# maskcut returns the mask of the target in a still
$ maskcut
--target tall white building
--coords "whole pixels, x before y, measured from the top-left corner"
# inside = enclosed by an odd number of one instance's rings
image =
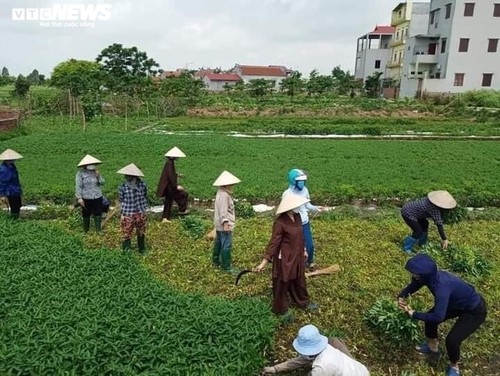
[[[357,43],[357,49],[355,67],[355,78],[365,81],[367,77],[376,72],[383,72],[382,78],[387,78],[387,70],[386,66],[389,61],[391,56],[390,43],[393,37],[394,32],[394,28],[390,26],[376,26],[374,30],[358,38]]]
[[[405,97],[421,96],[425,93],[457,93],[480,89],[500,89],[500,0],[431,0],[430,11],[427,33],[410,38],[407,43],[407,50],[404,57],[400,96]]]

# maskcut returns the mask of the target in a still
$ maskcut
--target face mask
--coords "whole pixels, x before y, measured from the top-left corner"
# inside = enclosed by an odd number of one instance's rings
[[[300,208],[296,208],[296,209],[291,210],[295,213],[300,213]]]
[[[87,164],[86,169],[91,171],[96,170],[96,165],[88,165]]]
[[[305,186],[305,181],[303,180],[299,181],[296,181],[296,185],[297,189],[302,190]]]

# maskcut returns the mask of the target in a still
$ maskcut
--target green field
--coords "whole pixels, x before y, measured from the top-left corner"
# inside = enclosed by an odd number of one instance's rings
[[[27,202],[69,202],[74,194],[75,166],[86,152],[104,160],[101,170],[107,181],[105,192],[114,199],[121,178],[115,171],[132,161],[142,168],[150,187],[151,203],[157,203],[154,193],[164,160],[163,155],[173,145],[179,146],[189,157],[178,161],[177,170],[187,176],[181,182],[195,198],[213,199],[216,190],[210,185],[224,168],[242,178],[235,191],[236,197],[255,203],[277,201],[286,187],[286,171],[298,165],[310,174],[309,184],[314,204],[346,204],[350,203],[391,204],[372,211],[348,206],[317,216],[312,222],[319,267],[340,263],[342,272],[308,280],[309,294],[321,307],[314,313],[293,309],[295,322],[274,328],[274,342],[269,346],[273,321],[268,309],[270,298],[270,270],[260,275],[250,274],[235,288],[233,278],[210,267],[211,242],[202,235],[211,228],[211,213],[194,204],[186,221],[175,220],[167,226],[151,213],[146,237],[149,255],[123,258],[118,218],[111,220],[103,235],[82,235],[79,214],[65,207],[43,206],[35,213],[22,213],[26,221],[13,224],[0,217],[0,253],[6,262],[0,272],[0,288],[7,300],[0,308],[0,319],[9,318],[0,328],[0,373],[54,374],[54,365],[70,373],[89,374],[93,371],[129,374],[172,374],[189,356],[200,360],[199,368],[180,368],[186,375],[257,375],[261,366],[295,355],[290,343],[300,326],[311,322],[326,333],[342,337],[357,359],[367,365],[373,375],[423,376],[442,374],[447,363],[445,356],[432,366],[412,350],[414,343],[399,343],[370,329],[363,320],[364,313],[379,299],[391,299],[410,279],[404,267],[407,257],[399,247],[408,230],[400,218],[398,208],[405,199],[418,197],[433,189],[449,189],[463,206],[500,205],[499,141],[449,140],[335,140],[234,138],[224,133],[241,123],[239,131],[249,132],[261,119],[170,118],[154,123],[129,119],[127,132],[122,119],[92,122],[84,134],[77,122],[56,117],[32,118],[17,135],[0,143],[0,149],[12,148],[26,156],[18,164]],[[462,376],[491,376],[499,374],[498,335],[500,328],[500,226],[496,209],[489,208],[474,220],[475,211],[459,224],[445,227],[451,243],[457,250],[472,249],[491,266],[490,274],[479,277],[467,271],[458,272],[485,296],[489,311],[485,325],[462,345]],[[257,265],[269,240],[273,218],[272,214],[238,219],[234,237],[233,264],[242,269]],[[224,326],[215,312],[222,310],[232,317],[227,326],[238,342],[231,345],[226,332],[213,334],[211,327]],[[160,134],[163,124],[178,132],[215,128],[213,133]],[[290,130],[295,126],[292,119],[270,118],[263,128],[270,132],[273,120]],[[422,291],[415,303],[430,308],[432,301],[429,292]],[[220,342],[205,342],[196,336],[201,332]],[[439,241],[435,228],[430,228],[430,242]],[[319,119],[312,119],[311,133],[321,126]],[[189,333],[185,342],[175,335]],[[178,345],[168,348],[162,338]],[[450,326],[449,322],[441,327],[443,334]],[[366,127],[362,120],[352,127]],[[192,318],[192,326],[186,319],[186,311]],[[205,345],[214,351],[204,355]],[[200,347],[190,350],[196,340]]]
[[[372,140],[276,139],[234,138],[228,135],[204,133],[172,134],[130,133],[107,125],[100,131],[97,127],[84,133],[74,123],[60,132],[61,125],[51,128],[47,121],[45,132],[37,132],[1,142],[0,148],[13,148],[26,157],[18,163],[26,198],[30,202],[52,201],[69,202],[74,194],[74,178],[77,163],[87,152],[103,160],[102,172],[107,181],[105,192],[112,198],[116,197],[121,177],[114,172],[133,161],[144,171],[153,202],[155,189],[164,161],[163,154],[175,144],[189,156],[177,162],[177,169],[185,175],[182,184],[194,197],[204,200],[213,198],[215,189],[210,185],[225,168],[243,180],[236,190],[236,196],[256,202],[278,200],[286,186],[286,174],[290,168],[299,167],[306,170],[310,178],[308,183],[314,201],[320,204],[339,204],[361,199],[370,202],[395,202],[424,195],[428,190],[447,189],[455,195],[463,206],[499,205],[500,179],[500,164],[499,141],[450,140]]]

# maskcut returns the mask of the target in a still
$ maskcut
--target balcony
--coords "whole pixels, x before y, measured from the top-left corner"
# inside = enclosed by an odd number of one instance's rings
[[[403,64],[401,63],[403,62],[395,61],[391,61],[387,63],[386,67],[390,69],[399,68],[401,68]]]
[[[438,63],[438,59],[437,55],[433,54],[427,54],[423,53],[419,54],[418,53],[413,56],[412,63],[415,64],[436,64]]]
[[[404,45],[406,41],[403,39],[398,39],[396,40],[392,40],[389,45],[390,48],[393,48],[399,46]]]
[[[393,15],[391,18],[391,26],[395,27],[405,22],[409,22],[410,20],[409,18],[408,20],[404,14],[400,17],[397,15]]]

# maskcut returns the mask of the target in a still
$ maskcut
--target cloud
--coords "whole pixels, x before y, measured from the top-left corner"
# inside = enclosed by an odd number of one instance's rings
[[[70,1],[3,0],[0,4],[0,34],[2,38],[0,45],[0,66],[7,66],[12,74],[27,74],[35,68],[45,74],[50,74],[55,65],[70,58],[93,60],[103,48],[113,43],[121,43],[127,46],[136,46],[158,62],[163,69],[209,67],[219,66],[229,68],[236,64],[281,64],[298,69],[306,74],[315,68],[325,73],[337,65],[352,71],[354,67],[356,38],[373,29],[376,24],[386,24],[390,21],[391,9],[398,3],[392,0],[360,0],[356,2],[349,0],[152,0],[145,1],[114,0],[78,0],[85,4],[111,4],[111,19],[104,21],[95,21],[95,27],[42,27],[35,21],[12,21],[11,16],[12,8],[49,7],[55,4],[69,4]]]

